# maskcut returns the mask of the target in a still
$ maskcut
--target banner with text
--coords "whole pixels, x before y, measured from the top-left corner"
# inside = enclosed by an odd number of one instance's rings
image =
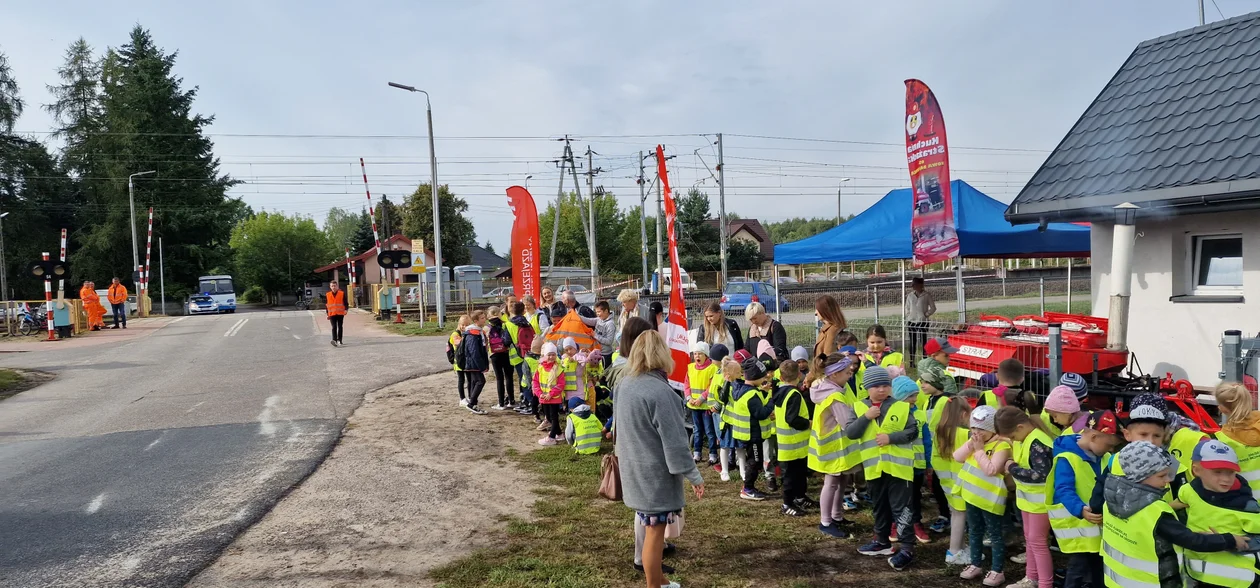
[[[511,235],[511,257],[514,294],[518,297],[528,296],[540,297],[541,281],[539,259],[540,239],[539,234],[538,215],[534,201],[528,190],[520,186],[513,186],[506,189],[510,207],[514,210],[515,218]]]
[[[688,322],[682,284],[677,245],[676,218],[676,205],[669,186],[663,146],[659,145],[656,149],[660,185],[663,195],[671,274],[670,302],[667,322],[660,324],[658,330],[668,343],[674,363],[673,369],[668,378],[671,386],[679,390],[683,390],[690,361],[689,352]]]
[[[913,190],[912,236],[913,262],[916,267],[957,257],[960,247],[954,223],[946,131],[939,104],[929,87],[921,81],[912,79],[906,81],[906,115],[905,124],[908,166]]]

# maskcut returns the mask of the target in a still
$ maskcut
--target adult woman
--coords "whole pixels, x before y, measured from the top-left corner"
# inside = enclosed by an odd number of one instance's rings
[[[663,306],[659,301],[652,301],[649,306],[649,321],[653,326],[655,328],[659,327],[662,322],[666,322],[668,318],[665,314]]]
[[[761,341],[766,340],[772,349],[775,361],[783,361],[789,358],[786,333],[782,325],[767,314],[764,306],[758,302],[752,302],[745,308],[745,316],[750,324],[748,335],[744,342],[744,349],[754,356],[758,356],[758,347]]]
[[[624,504],[636,512],[636,520],[645,527],[642,559],[648,588],[678,585],[673,583],[666,584],[661,562],[663,556],[665,527],[680,514],[685,504],[683,478],[690,480],[697,500],[704,495],[704,481],[691,458],[684,422],[684,409],[667,380],[666,373],[674,367],[668,346],[660,335],[654,331],[641,333],[634,341],[628,359],[626,377],[620,382],[616,394],[616,453],[619,460]]]
[[[620,341],[623,329],[628,319],[640,316],[639,299],[640,301],[639,291],[632,289],[623,289],[618,293],[617,300],[621,306],[621,310],[617,316],[616,338]]]
[[[703,341],[711,347],[717,344],[725,345],[729,349],[739,350],[743,348],[743,339],[738,325],[735,320],[726,318],[718,302],[712,302],[704,310],[704,320],[698,328],[697,341]]]
[[[544,287],[540,293],[540,308],[549,308],[556,303],[554,292],[551,287]]]
[[[815,319],[821,322],[814,350],[813,357],[817,357],[824,354],[831,355],[837,350],[837,337],[841,331],[847,328],[847,322],[836,299],[830,295],[822,295],[816,299],[815,308]]]
[[[536,336],[540,334],[550,325],[550,321],[548,313],[539,309],[533,296],[527,295],[521,298],[521,302],[525,305],[525,311],[524,315],[534,329]]]

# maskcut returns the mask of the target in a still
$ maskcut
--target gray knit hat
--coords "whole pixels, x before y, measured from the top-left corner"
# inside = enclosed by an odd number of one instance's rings
[[[866,368],[863,378],[863,386],[868,388],[879,386],[887,386],[891,385],[891,378],[887,370],[881,366],[871,366]]]
[[[1164,449],[1146,441],[1138,441],[1129,444],[1120,451],[1117,458],[1126,478],[1135,482],[1140,482],[1163,471],[1166,471],[1174,467],[1176,463],[1170,454]]]
[[[996,408],[988,405],[979,405],[971,413],[970,427],[992,432],[996,432],[995,423]]]

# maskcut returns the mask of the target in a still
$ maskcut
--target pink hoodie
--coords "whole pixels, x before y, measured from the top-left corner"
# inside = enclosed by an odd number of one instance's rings
[[[822,415],[824,431],[830,430],[838,426],[842,429],[856,419],[854,408],[845,402],[836,402],[831,405],[830,410]],[[816,406],[832,394],[842,389],[827,378],[823,378],[814,382],[809,391],[811,400]]]

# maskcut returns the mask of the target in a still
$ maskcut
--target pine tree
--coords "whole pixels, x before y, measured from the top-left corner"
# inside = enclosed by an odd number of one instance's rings
[[[15,79],[13,79],[8,60],[4,53],[0,51],[0,135],[8,135],[12,133],[17,120],[23,112],[24,103],[20,95],[20,89]]]
[[[63,141],[61,159],[65,168],[81,178],[93,178],[85,181],[97,181],[92,169],[98,158],[94,156],[92,143],[101,126],[101,95],[100,91],[102,67],[100,59],[94,56],[92,49],[81,36],[66,51],[64,64],[57,72],[63,83],[56,85],[46,87],[55,99],[53,103],[45,105],[44,109],[51,114],[58,125],[52,136]]]
[[[177,53],[165,53],[143,27],[135,26],[126,45],[108,51],[101,64],[101,132],[99,144],[104,177],[119,178],[150,169],[158,173],[135,181],[137,228],[142,235],[143,213],[150,205],[156,208],[155,234],[163,236],[167,253],[166,270],[168,283],[192,285],[203,270],[230,265],[229,237],[232,226],[251,215],[247,205],[226,196],[226,190],[237,182],[219,172],[219,163],[204,130],[214,119],[191,112],[197,89],[182,90],[183,80],[173,73]],[[126,180],[103,183],[96,192],[86,191],[94,223],[81,231],[80,247],[73,257],[80,270],[100,281],[110,275],[130,275],[131,234]]]
[[[360,215],[358,225],[351,240],[351,252],[353,256],[375,248],[375,238],[372,229],[371,218],[366,210],[362,210]]]
[[[447,185],[439,186],[439,217],[441,228],[443,265],[449,267],[468,264],[471,258],[467,247],[476,244],[476,232],[472,222],[467,216],[468,206],[466,201],[449,192]],[[402,208],[402,228],[405,235],[412,239],[423,239],[427,248],[432,249],[433,229],[433,214],[431,192],[429,184],[421,184],[412,194],[407,197]]]

